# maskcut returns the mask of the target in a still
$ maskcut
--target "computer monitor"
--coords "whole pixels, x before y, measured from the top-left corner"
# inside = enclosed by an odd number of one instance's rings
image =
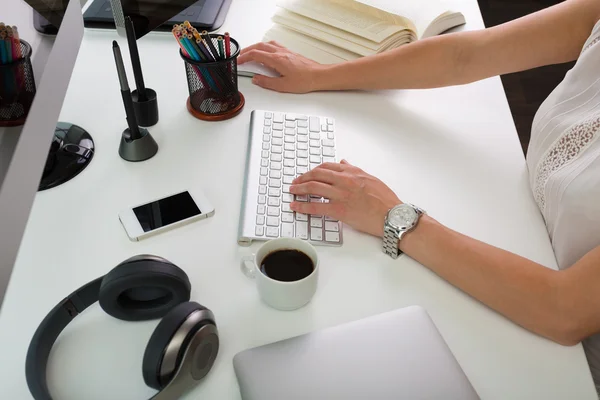
[[[35,196],[48,159],[48,150],[55,139],[55,131],[62,106],[83,36],[83,19],[79,0],[2,0],[3,9],[2,18],[4,23],[19,26],[20,38],[30,43],[33,50],[32,61],[36,84],[35,96],[24,123],[20,126],[0,129],[0,305],[4,296],[13,268]],[[54,37],[41,35],[33,28],[32,17],[32,7],[48,20],[59,27],[58,34]],[[48,267],[40,264],[40,268]]]

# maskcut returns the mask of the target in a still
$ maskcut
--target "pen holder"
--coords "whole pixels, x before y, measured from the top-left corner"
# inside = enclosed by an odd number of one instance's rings
[[[230,38],[230,57],[212,62],[198,61],[192,60],[180,51],[181,56],[185,63],[186,72],[189,94],[187,101],[187,109],[196,118],[209,121],[219,121],[231,118],[240,113],[245,103],[243,95],[238,91],[237,68],[237,59],[240,49],[236,40]],[[210,34],[214,48],[218,48],[217,38],[221,35]]]
[[[21,57],[11,63],[5,64],[0,64],[0,127],[19,126],[24,124],[36,93],[36,89],[31,60],[32,48],[26,41],[20,40],[20,51]]]

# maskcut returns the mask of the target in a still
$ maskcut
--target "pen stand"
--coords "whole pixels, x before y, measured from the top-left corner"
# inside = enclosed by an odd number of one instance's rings
[[[236,40],[230,38],[230,57],[225,59],[212,62],[196,61],[189,58],[180,51],[181,56],[185,63],[189,95],[187,102],[187,109],[196,118],[209,121],[219,121],[231,118],[240,113],[245,103],[243,95],[238,91],[237,68],[237,59],[240,49]],[[214,47],[218,48],[217,34],[210,35]]]
[[[151,158],[158,152],[158,145],[147,129],[139,128],[141,137],[137,138],[133,138],[128,127],[122,134],[119,150],[119,155],[125,160],[135,162],[143,161]]]
[[[24,124],[36,93],[36,89],[31,60],[32,48],[26,41],[20,40],[20,51],[21,57],[11,63],[5,64],[0,64],[0,127],[20,126]]]
[[[159,121],[159,116],[157,98],[157,93],[153,89],[147,88],[145,89],[146,95],[146,99],[141,99],[137,90],[134,90],[131,94],[134,109],[139,126],[146,127],[154,126]]]

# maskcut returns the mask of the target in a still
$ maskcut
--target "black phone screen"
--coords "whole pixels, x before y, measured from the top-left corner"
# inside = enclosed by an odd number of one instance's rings
[[[133,211],[143,230],[146,232],[184,220],[194,216],[202,214],[201,210],[197,206],[190,194],[187,191],[134,208]]]

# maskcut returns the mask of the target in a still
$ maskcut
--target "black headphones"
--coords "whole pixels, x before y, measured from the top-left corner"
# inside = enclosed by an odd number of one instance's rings
[[[47,364],[52,346],[65,327],[80,313],[97,301],[106,313],[121,320],[137,321],[162,318],[151,336],[144,353],[142,369],[145,384],[160,391],[152,399],[174,399],[179,397],[208,374],[217,356],[219,345],[218,333],[213,312],[195,302],[189,302],[191,287],[188,277],[183,270],[163,258],[149,255],[138,255],[121,263],[107,274],[88,283],[71,294],[52,309],[38,327],[30,343],[26,359],[26,378],[29,389],[35,400],[51,400],[46,379]]]

